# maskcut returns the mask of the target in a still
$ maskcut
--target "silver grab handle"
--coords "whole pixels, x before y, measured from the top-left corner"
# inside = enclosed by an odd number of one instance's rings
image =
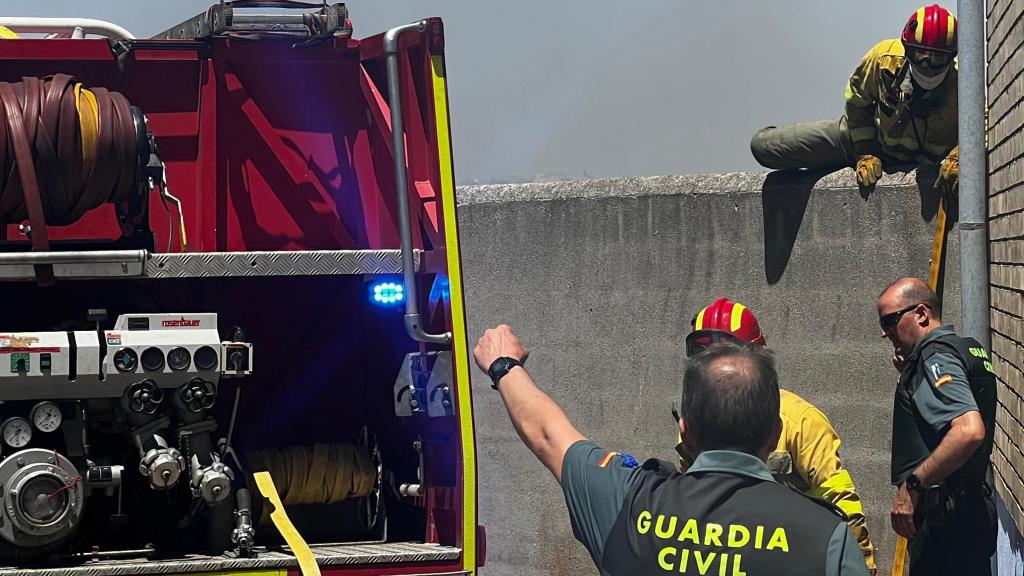
[[[405,287],[405,327],[408,334],[412,339],[421,342],[439,344],[450,344],[452,340],[452,333],[432,334],[426,333],[423,329],[418,308],[418,299],[415,274],[410,215],[403,118],[401,108],[401,93],[399,77],[398,54],[399,39],[402,34],[409,31],[423,32],[426,28],[427,20],[420,21],[390,29],[385,33],[383,42],[386,55],[386,66],[394,157],[394,165],[403,269],[403,276]]]
[[[77,251],[55,252],[21,252],[0,254],[0,266],[26,265],[87,264],[110,263],[138,263],[145,262],[147,254],[145,250],[115,250],[113,251]]]

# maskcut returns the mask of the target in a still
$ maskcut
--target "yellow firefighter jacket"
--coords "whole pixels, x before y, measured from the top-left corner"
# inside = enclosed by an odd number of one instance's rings
[[[867,53],[850,78],[845,94],[847,123],[857,157],[867,154],[878,156],[885,164],[894,161],[910,164],[938,164],[957,144],[958,137],[957,90],[957,63],[955,58],[941,85],[932,90],[924,90],[912,83],[903,45],[897,38],[879,42]]]
[[[857,540],[869,569],[875,570],[874,550],[869,538],[864,512],[852,478],[841,462],[838,453],[841,441],[826,416],[814,406],[796,394],[780,388],[780,412],[783,428],[776,450],[769,455],[767,463],[775,479],[811,496],[831,502],[843,511],[848,517],[848,523]],[[680,454],[679,471],[687,470],[692,461],[682,448],[682,437],[675,450]]]

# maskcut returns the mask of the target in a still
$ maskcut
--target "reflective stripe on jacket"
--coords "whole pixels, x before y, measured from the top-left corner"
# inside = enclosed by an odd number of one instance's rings
[[[894,39],[879,42],[867,53],[851,76],[845,94],[848,124],[856,155],[887,156],[910,163],[939,163],[957,144],[958,133],[957,98],[957,62],[955,58],[942,83],[934,90],[924,91],[911,81],[908,64],[901,41]]]
[[[852,477],[844,467],[838,453],[841,441],[826,416],[812,404],[791,391],[780,389],[780,414],[783,424],[783,429],[777,448],[769,456],[767,464],[776,480],[807,494],[830,502],[842,510],[848,517],[847,523],[856,538],[869,568],[875,569],[874,549],[869,537],[863,508]],[[679,462],[681,472],[689,468],[690,461],[684,457]]]

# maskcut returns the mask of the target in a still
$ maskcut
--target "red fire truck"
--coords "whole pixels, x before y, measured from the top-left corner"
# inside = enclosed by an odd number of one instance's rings
[[[4,311],[0,318],[0,573],[11,576],[187,574],[469,574],[484,563],[484,533],[477,524],[475,450],[448,107],[442,20],[432,17],[357,40],[345,4],[239,0],[220,4],[147,40],[112,23],[86,19],[0,17],[0,292]]]

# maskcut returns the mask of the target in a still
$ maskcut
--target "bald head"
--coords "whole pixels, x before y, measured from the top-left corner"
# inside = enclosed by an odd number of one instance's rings
[[[719,343],[690,358],[684,377],[682,396],[682,416],[688,436],[692,436],[697,453],[707,450],[735,450],[757,455],[769,444],[774,442],[773,436],[779,424],[779,408],[780,400],[777,374],[772,356],[766,349],[730,343]]]
[[[879,296],[879,303],[885,301],[900,308],[920,303],[927,306],[935,320],[941,321],[941,311],[938,297],[928,284],[916,277],[907,276],[898,279],[885,288]]]

